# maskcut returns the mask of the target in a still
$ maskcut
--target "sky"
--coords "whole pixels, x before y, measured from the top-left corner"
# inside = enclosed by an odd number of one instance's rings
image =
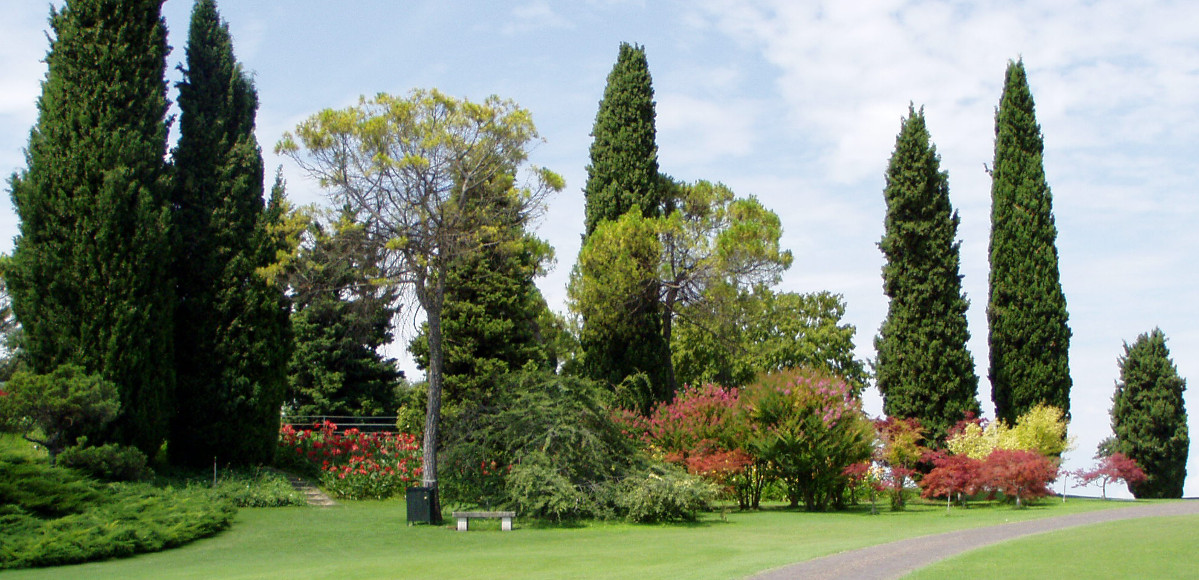
[[[1199,378],[1199,162],[1199,3],[1181,1],[1087,0],[866,0],[850,2],[771,0],[601,0],[484,2],[463,0],[223,1],[218,5],[233,34],[236,56],[254,76],[260,99],[257,133],[268,168],[281,166],[293,201],[323,204],[326,195],[293,164],[271,151],[283,133],[320,109],[352,106],[360,96],[431,88],[476,101],[494,93],[529,109],[544,140],[532,150],[531,162],[562,174],[568,187],[551,199],[536,231],[556,248],[557,266],[538,283],[553,309],[565,311],[565,288],[583,230],[583,186],[595,113],[621,41],[645,46],[656,96],[659,160],[662,171],[678,179],[722,181],[741,196],[754,195],[783,220],[783,245],[796,256],[779,289],[798,292],[832,291],[844,296],[860,359],[874,359],[873,339],[888,309],[881,281],[884,172],[909,103],[923,108],[960,218],[963,288],[972,303],[968,316],[984,414],[993,417],[987,370],[986,319],[990,186],[995,114],[1008,60],[1023,58],[1045,138],[1045,171],[1053,193],[1062,281],[1073,333],[1070,351],[1074,450],[1065,456],[1068,470],[1090,465],[1098,442],[1111,434],[1109,412],[1124,343],[1160,326],[1182,377]],[[48,48],[48,2],[4,2],[0,10],[0,174],[21,171]],[[191,0],[166,0],[163,11],[170,31],[169,81],[178,81]],[[0,202],[0,252],[10,252],[18,223],[6,194]],[[1199,447],[1192,444],[1185,495],[1199,497]],[[1199,398],[1194,387],[1186,393],[1192,437],[1199,437]],[[881,397],[871,388],[865,397],[868,412],[881,414]],[[417,376],[401,347],[392,352]],[[1098,496],[1093,487],[1067,491]],[[397,330],[410,335],[411,319]]]

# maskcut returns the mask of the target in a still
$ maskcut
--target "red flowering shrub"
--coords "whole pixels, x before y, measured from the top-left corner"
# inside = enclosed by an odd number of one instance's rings
[[[1101,481],[1102,487],[1102,497],[1106,500],[1106,484],[1122,481],[1127,485],[1135,485],[1146,480],[1147,476],[1134,459],[1128,457],[1122,453],[1116,452],[1108,456],[1099,458],[1098,464],[1090,470],[1081,470],[1074,474],[1076,481],[1082,485],[1089,485],[1097,481]]]
[[[279,444],[283,453],[291,458],[307,462],[319,470],[321,486],[336,497],[352,499],[382,499],[398,494],[420,476],[420,446],[414,436],[401,433],[363,433],[354,428],[338,434],[335,424],[327,421],[314,425],[314,429],[297,430],[286,424],[281,430]]]
[[[741,508],[746,510],[760,501],[762,479],[752,467],[755,459],[741,448],[747,431],[738,411],[739,390],[725,389],[712,383],[698,387],[685,387],[672,402],[657,405],[648,418],[626,411],[618,413],[617,420],[625,426],[625,432],[638,437],[663,454],[666,460],[684,467],[690,472],[717,484],[736,497]]]
[[[994,449],[983,462],[981,482],[990,489],[1003,492],[1006,496],[1015,498],[1017,507],[1022,506],[1022,499],[1043,497],[1051,493],[1047,485],[1057,477],[1058,467],[1054,462],[1034,451],[1010,449]]]
[[[922,497],[929,499],[937,497],[946,497],[948,511],[953,495],[957,495],[965,506],[965,496],[975,494],[982,485],[982,470],[983,462],[965,455],[953,455],[942,452],[929,454],[928,458],[935,467],[921,479]]]

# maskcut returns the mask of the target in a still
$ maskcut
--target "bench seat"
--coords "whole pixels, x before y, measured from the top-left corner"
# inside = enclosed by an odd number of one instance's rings
[[[452,516],[457,519],[457,531],[468,531],[468,524],[470,519],[488,518],[492,519],[497,518],[501,519],[501,527],[502,531],[512,531],[512,520],[516,514],[512,511],[471,511],[467,512],[452,512]]]

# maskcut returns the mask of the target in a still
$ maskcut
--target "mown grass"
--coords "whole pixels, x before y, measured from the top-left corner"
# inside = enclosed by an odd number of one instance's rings
[[[985,578],[989,580],[1039,578],[1199,578],[1199,560],[1194,552],[1199,543],[1199,515],[1124,520],[1035,535],[968,552],[925,568],[907,576],[911,580]]]
[[[1025,510],[983,505],[947,514],[943,505],[915,505],[905,512],[885,512],[873,517],[866,506],[848,512],[815,514],[774,509],[748,513],[704,514],[696,524],[642,525],[611,522],[588,523],[575,526],[539,526],[518,520],[516,532],[498,532],[495,525],[463,534],[452,530],[452,521],[441,527],[406,526],[403,500],[374,502],[346,502],[335,508],[242,509],[230,530],[178,549],[126,559],[59,568],[11,571],[5,579],[78,577],[115,580],[213,578],[384,578],[499,577],[540,578],[737,578],[775,567],[828,554],[909,537],[1091,510],[1116,508],[1127,504],[1086,500],[1048,501]]]

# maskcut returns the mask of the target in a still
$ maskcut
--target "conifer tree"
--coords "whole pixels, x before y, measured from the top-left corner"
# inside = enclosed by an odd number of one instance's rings
[[[994,163],[992,169],[992,199],[988,319],[990,359],[989,376],[997,418],[1011,423],[1040,402],[1059,408],[1069,417],[1071,380],[1068,357],[1070,336],[1065,298],[1061,288],[1052,201],[1043,166],[1043,138],[1035,117],[1034,105],[1023,62],[1009,62],[1003,94],[996,115]]]
[[[309,227],[310,244],[303,248],[287,277],[294,306],[292,317],[295,348],[289,363],[289,389],[287,400],[290,411],[298,415],[343,415],[370,416],[393,415],[396,409],[395,387],[404,374],[397,369],[395,360],[382,356],[380,348],[392,342],[392,323],[396,310],[397,290],[371,283],[380,276],[381,251],[366,240],[366,228],[354,221],[352,214],[344,209],[339,219],[327,228],[315,223]]]
[[[1140,335],[1132,345],[1124,344],[1124,355],[1119,359],[1120,376],[1113,399],[1111,418],[1115,441],[1109,451],[1123,453],[1137,462],[1148,477],[1145,481],[1128,486],[1136,498],[1182,498],[1189,448],[1189,435],[1183,393],[1187,385],[1171,359],[1164,333],[1158,328],[1151,332]]]
[[[290,353],[288,337],[288,310],[281,291],[255,272],[273,262],[273,245],[268,236],[263,196],[263,161],[254,133],[258,97],[251,81],[235,58],[228,26],[219,16],[214,0],[200,0],[193,6],[183,81],[179,83],[180,139],[173,155],[175,173],[173,196],[175,228],[174,267],[178,298],[175,329],[178,415],[173,424],[170,449],[174,462],[205,465],[216,457],[221,463],[246,464],[269,462],[273,455],[286,383],[286,366]]]
[[[884,398],[884,410],[889,417],[920,419],[930,441],[942,441],[947,430],[969,412],[978,414],[977,383],[973,359],[966,346],[969,336],[966,317],[968,302],[961,293],[960,242],[956,240],[959,217],[950,205],[947,173],[940,170],[940,160],[926,126],[924,113],[910,106],[908,116],[904,118],[888,168],[884,193],[887,205],[885,231],[880,247],[887,261],[883,269],[884,291],[890,300],[888,314],[875,341],[878,357],[875,369],[878,387]]]
[[[471,403],[485,406],[492,403],[503,374],[520,370],[530,363],[537,368],[552,369],[554,356],[538,321],[548,307],[534,281],[552,257],[552,247],[527,231],[528,219],[518,211],[510,195],[511,179],[506,177],[482,186],[491,190],[471,198],[485,210],[468,212],[480,222],[477,227],[484,238],[480,251],[465,257],[450,269],[442,321],[446,341],[444,398],[447,404]],[[428,360],[427,328],[409,345],[419,368],[426,369]]]
[[[47,57],[48,72],[38,104],[39,116],[27,149],[27,169],[11,179],[12,198],[21,223],[8,278],[15,312],[24,329],[24,347],[32,372],[45,374],[64,364],[76,364],[118,385],[122,412],[111,425],[113,439],[136,446],[150,454],[157,452],[167,432],[175,379],[173,367],[173,291],[170,274],[170,216],[167,172],[164,162],[167,134],[165,69],[168,50],[160,0],[69,0],[61,10],[51,10],[52,45]]]
[[[585,253],[587,241],[601,223],[615,221],[628,212],[639,212],[642,217],[657,217],[663,214],[665,180],[658,172],[655,119],[652,83],[643,47],[622,43],[617,61],[609,75],[593,128],[587,181],[585,185]],[[626,298],[627,315],[620,329],[602,329],[584,319],[580,339],[582,353],[581,372],[590,378],[618,385],[631,377],[638,385],[635,389],[659,401],[673,398],[674,385],[669,347],[662,332],[663,315],[656,278],[644,271],[645,279],[634,285],[640,289],[639,295]]]

